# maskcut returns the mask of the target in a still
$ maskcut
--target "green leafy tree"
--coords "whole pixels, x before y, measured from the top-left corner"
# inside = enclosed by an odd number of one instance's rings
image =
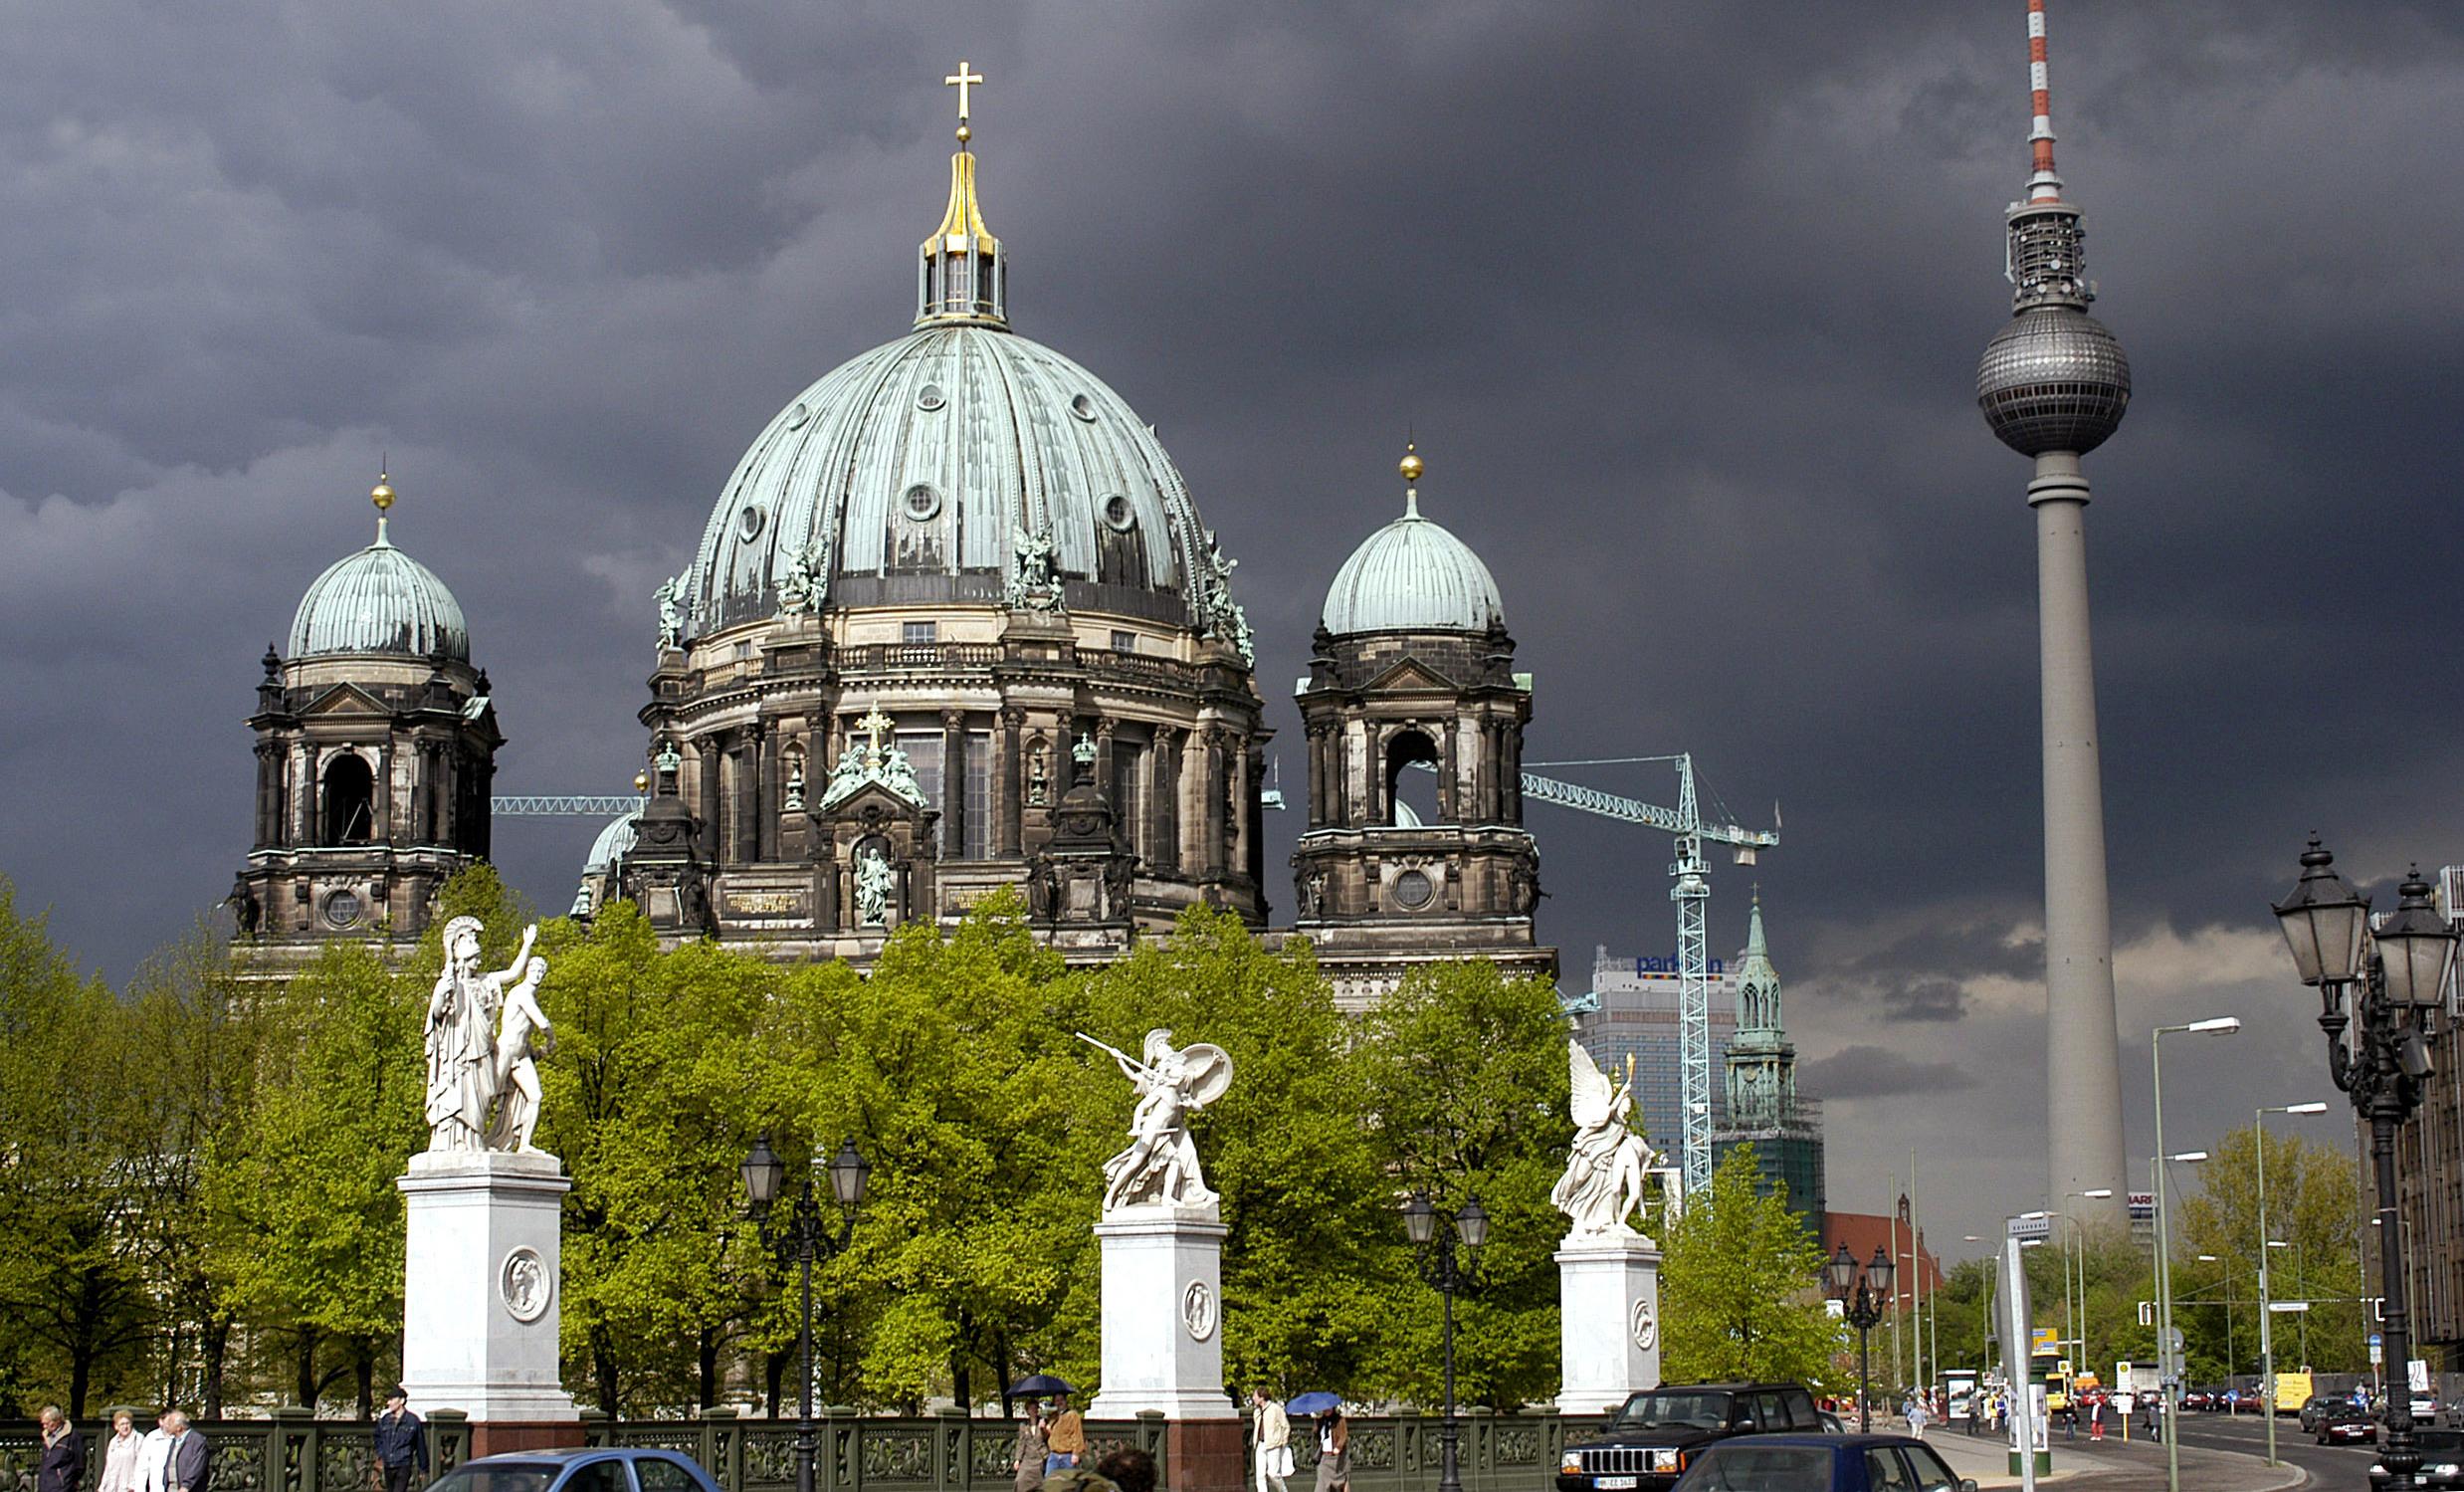
[[[138,1366],[155,1327],[139,1232],[121,1222],[144,1198],[146,1179],[130,1163],[125,1140],[134,1116],[121,1075],[131,1063],[160,1060],[160,1050],[140,1040],[123,1007],[103,980],[82,975],[49,938],[45,918],[17,913],[12,883],[0,876],[0,1374],[15,1381],[20,1397],[63,1398],[72,1416],[83,1416],[91,1392]]]
[[[2314,1143],[2280,1125],[2271,1128],[2265,1144],[2267,1232],[2288,1247],[2271,1250],[2271,1293],[2275,1299],[2313,1302],[2305,1315],[2277,1317],[2276,1362],[2287,1371],[2306,1362],[2321,1371],[2366,1372],[2362,1252],[2375,1246],[2374,1232],[2361,1218],[2361,1173],[2351,1152]],[[2258,1217],[2258,1155],[2255,1132],[2247,1126],[2226,1136],[2199,1172],[2198,1190],[2177,1199],[2174,1232],[2174,1314],[2193,1376],[2220,1377],[2229,1353],[2234,1372],[2256,1372],[2256,1277],[2262,1243]]]
[[[1844,1340],[1842,1324],[1829,1314],[1820,1296],[1821,1248],[1789,1209],[1782,1190],[1759,1195],[1760,1172],[1752,1147],[1740,1145],[1717,1170],[1706,1195],[1688,1198],[1681,1219],[1668,1233],[1661,1279],[1665,1379],[1670,1382],[1741,1380],[1825,1381]]]
[[[1462,1397],[1503,1408],[1555,1393],[1559,1369],[1557,1279],[1552,1257],[1565,1221],[1548,1200],[1571,1137],[1566,1026],[1554,990],[1545,979],[1508,979],[1495,964],[1475,959],[1418,969],[1363,1019],[1365,1040],[1356,1057],[1361,1119],[1387,1183],[1383,1197],[1357,1199],[1386,1264],[1368,1276],[1382,1282],[1385,1307],[1370,1386],[1428,1401],[1438,1397],[1442,1304],[1417,1276],[1394,1205],[1411,1189],[1426,1189],[1441,1208],[1452,1210],[1476,1193],[1491,1218],[1491,1236],[1458,1308],[1458,1374]]]

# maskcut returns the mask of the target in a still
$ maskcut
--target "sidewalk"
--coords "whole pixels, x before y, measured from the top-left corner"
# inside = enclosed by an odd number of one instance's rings
[[[2092,1443],[2085,1435],[2067,1442],[2057,1433],[2051,1441],[2053,1472],[2035,1479],[2040,1486],[2059,1484],[2069,1492],[2158,1492],[2166,1486],[2164,1464],[2148,1441]],[[2187,1492],[2288,1492],[2308,1480],[2302,1468],[2289,1465],[2270,1470],[2259,1456],[2184,1445],[2180,1450],[2181,1484]],[[2009,1471],[2007,1438],[1993,1433],[1971,1437],[1957,1427],[1929,1426],[1925,1438],[1960,1477],[1973,1479],[1980,1490],[2020,1487],[2021,1479]],[[1888,1428],[1905,1433],[1906,1426],[1894,1416]],[[1886,1427],[1878,1417],[1876,1430]]]

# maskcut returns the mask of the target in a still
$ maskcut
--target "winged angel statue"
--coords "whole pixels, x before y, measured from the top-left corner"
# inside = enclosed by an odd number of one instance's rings
[[[1205,1185],[1195,1148],[1185,1124],[1188,1116],[1220,1097],[1228,1088],[1233,1071],[1229,1057],[1219,1047],[1201,1041],[1175,1051],[1168,1028],[1148,1031],[1139,1061],[1082,1032],[1080,1037],[1112,1054],[1140,1095],[1129,1126],[1130,1145],[1105,1163],[1104,1212],[1147,1202],[1193,1208],[1212,1205],[1219,1197]]]
[[[1626,1221],[1644,1202],[1645,1177],[1660,1159],[1630,1124],[1633,1102],[1630,1070],[1624,1082],[1602,1072],[1580,1043],[1569,1040],[1570,1114],[1576,1129],[1566,1170],[1551,1193],[1551,1202],[1571,1218],[1569,1237],[1631,1231]]]

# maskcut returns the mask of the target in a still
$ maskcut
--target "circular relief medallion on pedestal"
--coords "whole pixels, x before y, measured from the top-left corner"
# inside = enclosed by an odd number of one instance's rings
[[[1647,1297],[1636,1301],[1631,1314],[1631,1328],[1633,1339],[1639,1350],[1650,1351],[1656,1343],[1656,1323],[1652,1303]]]
[[[508,1311],[517,1322],[530,1323],[540,1318],[547,1309],[552,1293],[552,1279],[548,1266],[536,1250],[523,1245],[508,1253],[500,1272],[500,1290]]]
[[[1218,1307],[1214,1291],[1202,1281],[1193,1281],[1186,1287],[1181,1305],[1181,1316],[1186,1329],[1193,1340],[1204,1341],[1213,1336],[1218,1320]]]

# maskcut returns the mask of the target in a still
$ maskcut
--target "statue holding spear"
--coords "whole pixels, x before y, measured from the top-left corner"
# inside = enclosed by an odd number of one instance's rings
[[[1146,1033],[1142,1062],[1081,1031],[1080,1038],[1112,1055],[1139,1092],[1129,1127],[1130,1145],[1106,1162],[1104,1209],[1107,1215],[1121,1208],[1151,1202],[1190,1208],[1211,1206],[1219,1197],[1206,1187],[1195,1149],[1186,1127],[1187,1117],[1220,1097],[1228,1087],[1232,1071],[1230,1059],[1219,1047],[1201,1042],[1174,1050],[1169,1029],[1157,1028]]]

